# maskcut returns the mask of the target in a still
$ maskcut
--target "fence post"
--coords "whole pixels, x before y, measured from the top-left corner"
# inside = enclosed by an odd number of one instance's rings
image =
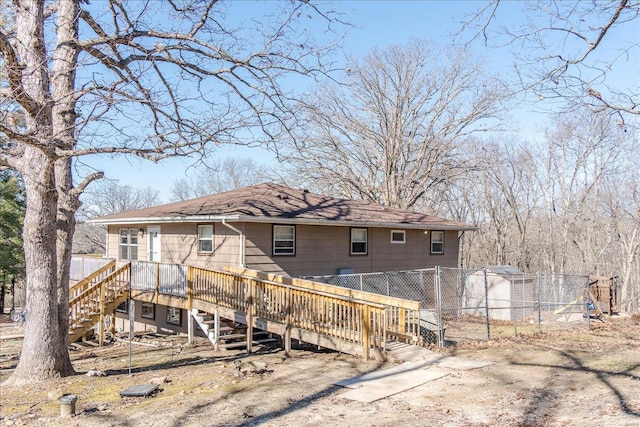
[[[592,300],[590,290],[590,281],[589,276],[586,276],[585,288],[584,292],[585,296],[585,300],[584,309],[586,311],[586,315],[585,316],[587,320],[587,329],[589,330],[591,329],[590,324],[590,312],[589,307],[590,303],[595,305],[597,302]]]
[[[441,277],[441,270],[440,266],[435,266],[435,278],[434,282],[436,287],[436,300],[437,316],[439,332],[438,335],[438,344],[440,347],[444,347],[444,335],[442,313],[442,300]]]
[[[537,271],[536,275],[537,281],[537,292],[536,290],[537,296],[536,298],[537,302],[538,325],[538,332],[541,333],[541,305],[540,301],[541,285],[541,273]]]
[[[510,298],[511,313],[511,317],[513,317],[514,321],[514,336],[518,336],[517,323],[518,320],[516,300],[514,295],[517,284],[515,280],[514,276],[510,276],[510,287],[512,295]]]
[[[490,340],[490,326],[489,309],[488,286],[487,269],[485,266],[483,269],[484,276],[485,304],[486,331],[487,340]]]
[[[424,272],[422,269],[420,272],[419,279],[420,295],[422,296],[421,307],[422,308],[427,308],[428,304],[426,292],[426,287],[424,281]]]

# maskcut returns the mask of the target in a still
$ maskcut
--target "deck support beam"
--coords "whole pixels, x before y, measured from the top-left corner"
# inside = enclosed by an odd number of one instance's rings
[[[192,313],[192,310],[188,310],[188,319],[187,323],[188,333],[188,344],[192,346],[194,339],[194,329],[195,325],[194,324],[194,313]]]

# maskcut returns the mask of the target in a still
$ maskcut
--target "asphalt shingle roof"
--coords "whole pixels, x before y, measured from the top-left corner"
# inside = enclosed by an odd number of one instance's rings
[[[301,189],[295,189],[272,183],[266,183],[194,199],[94,218],[89,222],[98,223],[123,223],[128,219],[156,221],[168,222],[172,219],[178,221],[194,217],[206,217],[235,218],[246,222],[258,221],[262,222],[269,219],[286,220],[305,222],[326,222],[382,224],[396,224],[400,226],[410,226],[422,228],[475,229],[472,225],[412,211],[385,207],[373,203],[335,198],[312,193]]]

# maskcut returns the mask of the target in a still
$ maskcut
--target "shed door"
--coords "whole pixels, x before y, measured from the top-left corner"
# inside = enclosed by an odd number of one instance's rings
[[[161,241],[160,243],[161,230],[160,226],[148,226],[147,229],[148,238],[147,243],[147,260],[154,262],[161,262]]]

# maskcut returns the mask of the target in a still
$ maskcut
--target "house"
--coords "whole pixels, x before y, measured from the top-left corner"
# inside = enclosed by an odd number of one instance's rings
[[[266,183],[185,201],[95,218],[87,222],[107,225],[107,255],[120,261],[139,260],[188,265],[211,269],[222,269],[227,265],[239,265],[261,271],[291,276],[335,274],[342,272],[358,273],[426,268],[436,266],[458,267],[459,239],[463,231],[476,229],[472,225],[411,211],[385,207],[377,204],[330,197],[271,183]]]
[[[120,265],[132,260],[184,265],[219,271],[230,265],[294,277],[343,273],[359,273],[427,268],[436,265],[454,267],[458,265],[459,241],[462,232],[476,228],[468,224],[406,210],[390,208],[372,203],[334,198],[271,183],[266,183],[185,201],[95,218],[87,222],[107,225],[107,257],[116,259]],[[157,304],[136,302],[135,321],[161,331],[186,332],[187,313],[183,310]],[[125,307],[121,307],[122,312],[117,317],[117,328],[126,330]]]
[[[466,306],[470,308],[469,314],[485,317],[487,304],[489,311],[489,317],[493,319],[515,321],[533,315],[537,300],[535,276],[528,275],[514,267],[506,265],[507,266],[491,266],[486,268],[486,278],[484,270],[479,270],[470,275],[467,279],[465,290]]]

